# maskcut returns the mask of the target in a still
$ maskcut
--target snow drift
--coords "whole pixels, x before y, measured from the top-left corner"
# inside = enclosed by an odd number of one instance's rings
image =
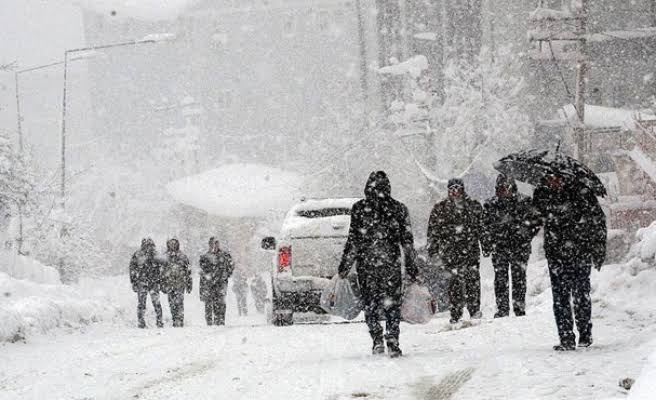
[[[79,286],[68,286],[60,284],[43,284],[13,278],[5,273],[0,272],[0,294],[3,298],[0,302],[0,342],[13,342],[25,340],[33,334],[44,333],[56,328],[78,329],[95,322],[123,320],[124,309],[116,305],[110,298],[109,294],[113,289],[106,285],[107,290],[103,289],[103,282],[92,280],[83,281]],[[104,279],[105,285],[109,282]]]

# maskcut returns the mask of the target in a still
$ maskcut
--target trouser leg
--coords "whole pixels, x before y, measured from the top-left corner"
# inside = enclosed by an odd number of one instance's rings
[[[208,326],[213,325],[214,321],[214,313],[215,313],[213,300],[211,296],[207,296],[205,300],[205,315],[206,323]]]
[[[451,273],[448,290],[450,307],[451,321],[459,321],[462,316],[464,304],[464,283],[461,269],[454,266],[448,266]]]
[[[156,323],[157,327],[163,327],[163,317],[162,308],[160,300],[159,290],[151,290],[150,293],[151,300],[156,316]]]
[[[517,257],[511,261],[512,288],[513,310],[516,316],[521,316],[525,315],[525,302],[527,286],[526,275],[527,261],[519,257]]]
[[[215,307],[215,324],[218,325],[225,325],[225,320],[226,306],[225,295],[221,294],[217,297]]]
[[[386,298],[383,303],[384,311],[386,319],[386,336],[385,336],[388,341],[392,339],[396,340],[398,344],[400,332],[401,310],[400,312],[401,300],[398,298]]]
[[[591,338],[592,332],[591,311],[592,307],[590,293],[591,289],[590,278],[591,267],[587,266],[577,267],[576,274],[574,278],[572,294],[574,310],[574,314],[576,321],[576,326],[579,333],[579,337],[585,339]]]
[[[174,292],[168,294],[169,302],[171,310],[173,323],[173,327],[182,327],[184,323],[184,294],[180,292]]]
[[[494,283],[495,295],[498,315],[503,316],[509,315],[509,287],[508,264],[507,258],[500,254],[494,253],[492,259],[495,274]]]
[[[470,316],[473,316],[480,311],[480,292],[481,288],[479,266],[478,264],[466,266],[465,283],[465,298]]]
[[[553,298],[553,309],[558,332],[561,343],[570,345],[575,343],[575,337],[573,331],[573,322],[572,311],[570,303],[571,294],[570,281],[571,278],[563,267],[550,267],[549,269],[551,282]]]
[[[147,290],[143,290],[139,289],[137,293],[138,301],[137,310],[138,328],[146,328],[145,317],[146,303],[148,294]]]
[[[381,313],[381,302],[378,296],[367,296],[365,299],[364,314],[365,312],[365,321],[368,327],[370,335],[374,341],[378,340],[382,340],[383,336],[383,329],[379,322],[379,320]]]

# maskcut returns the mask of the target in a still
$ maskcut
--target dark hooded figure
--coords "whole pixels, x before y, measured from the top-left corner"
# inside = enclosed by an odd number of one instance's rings
[[[402,355],[399,343],[402,291],[402,251],[407,275],[412,282],[417,279],[413,238],[408,210],[404,204],[392,198],[390,181],[382,170],[370,174],[365,189],[365,199],[356,202],[352,208],[349,234],[338,271],[341,278],[345,278],[355,262],[364,306],[365,317],[373,343],[372,354],[382,354],[386,351],[383,339],[383,329],[379,322],[380,315],[384,315],[386,322],[386,338],[388,352],[391,357],[398,357]]]
[[[220,249],[219,241],[212,236],[209,240],[209,251],[201,256],[199,261],[200,269],[200,286],[199,290],[200,298],[205,304],[205,316],[207,325],[225,325],[226,300],[226,296],[229,278],[232,274],[234,267],[231,255],[226,251]]]
[[[494,283],[497,309],[495,318],[506,317],[510,314],[509,297],[509,269],[512,280],[512,302],[514,314],[519,317],[525,315],[526,277],[526,268],[531,251],[531,241],[539,229],[539,222],[530,197],[519,194],[515,180],[500,173],[496,181],[496,195],[485,202],[484,207],[484,220],[485,234],[482,243],[483,253],[486,257],[491,255],[495,273],[495,279]]]
[[[463,181],[459,179],[449,179],[448,184],[448,197],[434,206],[430,215],[427,232],[428,252],[431,257],[440,257],[446,268],[451,274],[449,282],[449,291],[451,323],[457,323],[462,316],[465,303],[471,318],[481,318],[480,305],[480,250],[479,243],[482,239],[483,230],[482,221],[482,205],[477,201],[472,199],[466,194]]]
[[[553,308],[560,341],[553,349],[560,351],[575,350],[576,340],[573,328],[575,319],[579,336],[578,347],[589,347],[592,343],[591,303],[590,292],[591,288],[590,279],[591,268],[600,269],[605,259],[607,233],[605,216],[596,197],[589,189],[568,181],[562,176],[554,174],[549,176],[534,190],[533,203],[541,217],[541,221],[544,225],[544,248],[549,268],[553,298]],[[574,319],[572,313],[571,301],[573,305]]]
[[[174,327],[182,327],[184,324],[184,292],[190,293],[192,289],[192,282],[191,271],[188,258],[185,254],[180,251],[180,245],[178,240],[173,238],[167,241],[167,250],[163,258],[162,279],[162,291],[168,294],[168,299]]]
[[[146,324],[144,318],[148,294],[150,294],[151,299],[156,316],[156,321],[157,327],[163,327],[162,316],[162,309],[159,296],[160,286],[160,264],[159,264],[154,241],[150,238],[144,238],[141,243],[141,248],[136,252],[132,256],[129,267],[130,279],[133,291],[137,293],[138,297],[137,315],[139,328],[145,328]]]

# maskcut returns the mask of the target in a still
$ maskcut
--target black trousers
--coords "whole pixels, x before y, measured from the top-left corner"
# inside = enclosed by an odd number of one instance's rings
[[[168,299],[172,317],[173,327],[183,327],[184,323],[184,293],[185,292],[181,291],[168,292]]]
[[[148,295],[150,294],[152,304],[155,311],[156,317],[156,323],[158,327],[163,327],[162,316],[162,309],[160,301],[159,290],[149,290],[144,288],[137,291],[138,300],[137,311],[138,325],[141,329],[146,327],[145,319],[145,315],[147,299]]]
[[[592,308],[590,294],[591,287],[590,280],[591,266],[567,265],[562,263],[549,261],[549,268],[553,297],[553,309],[561,344],[575,344],[575,336],[573,329],[575,320],[580,339],[590,339],[592,333],[591,312]],[[571,304],[573,302],[573,314]]]
[[[205,300],[205,316],[206,322],[208,326],[213,325],[225,325],[225,315],[226,309],[225,294],[213,294]]]
[[[383,336],[383,329],[379,321],[383,316],[386,321],[386,331],[385,338],[389,341],[395,341],[398,343],[400,332],[401,310],[401,295],[390,296],[384,293],[375,293],[364,296],[364,305],[365,321],[368,327],[371,336],[373,340],[382,340]]]
[[[459,321],[463,314],[463,308],[466,306],[471,317],[480,311],[481,282],[479,262],[474,263],[446,264],[447,268],[451,273],[449,285],[450,314],[453,321]]]
[[[525,315],[526,281],[526,268],[528,260],[525,254],[514,254],[511,252],[499,252],[492,255],[492,259],[495,275],[494,287],[498,314],[505,316],[509,315],[509,278],[512,278],[512,302],[514,314],[518,316]]]

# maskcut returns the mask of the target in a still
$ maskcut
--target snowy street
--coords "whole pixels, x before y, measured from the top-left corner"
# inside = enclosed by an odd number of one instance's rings
[[[638,277],[626,278],[627,266],[610,266],[594,279],[593,313],[595,344],[591,348],[570,353],[553,352],[551,347],[556,340],[549,290],[529,300],[528,317],[491,320],[492,286],[483,285],[486,320],[451,332],[447,314],[440,314],[428,325],[402,325],[401,346],[405,355],[400,360],[370,356],[370,341],[364,324],[298,324],[280,328],[266,325],[263,314],[237,318],[233,296],[229,296],[228,327],[203,327],[201,305],[194,296],[187,296],[188,327],[140,330],[126,324],[94,324],[82,331],[69,334],[58,330],[29,338],[27,343],[2,344],[3,362],[0,368],[0,399],[624,399],[626,392],[617,386],[621,378],[636,378],[656,346],[656,314],[649,307],[650,270]],[[117,294],[129,314],[134,301],[126,289]],[[630,295],[641,296],[643,303],[624,309],[621,302]],[[529,279],[533,293],[541,282],[537,265]],[[594,284],[599,279],[609,282],[614,296],[600,296],[609,289]],[[489,265],[484,270],[484,284],[490,278]]]

